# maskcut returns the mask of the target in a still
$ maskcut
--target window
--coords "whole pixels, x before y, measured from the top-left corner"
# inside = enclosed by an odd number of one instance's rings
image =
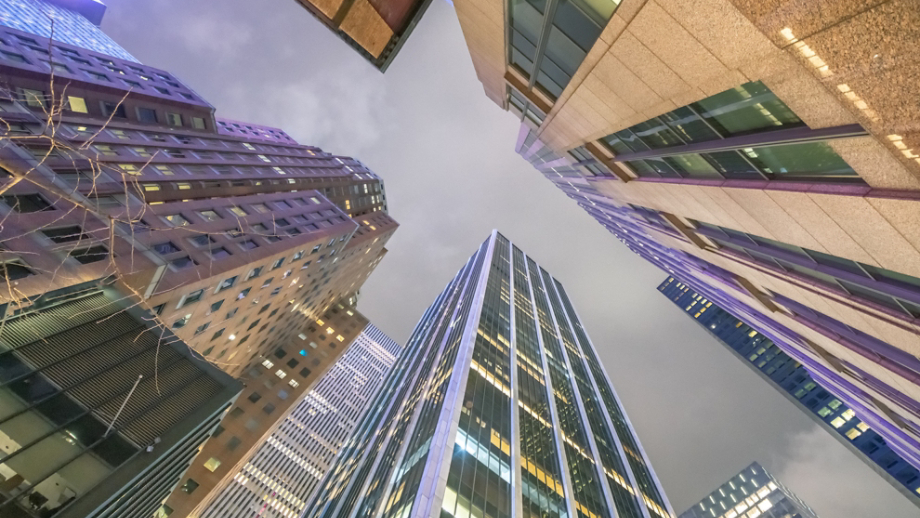
[[[191,117],[191,119],[192,127],[196,129],[206,129],[205,121],[203,118],[199,117]]]
[[[197,482],[190,478],[186,482],[181,489],[184,493],[190,494],[194,492],[199,486]]]
[[[88,113],[87,105],[84,98],[75,96],[68,96],[68,110],[79,113]]]
[[[248,400],[253,403],[257,402],[261,399],[261,395],[256,392],[253,392],[248,396]]]
[[[241,217],[245,216],[249,215],[248,214],[245,210],[240,207],[236,206],[234,206],[229,209],[231,213]]]
[[[183,307],[198,301],[202,298],[204,292],[203,288],[187,294],[184,299],[183,298],[178,307]]]
[[[304,378],[308,377],[311,373],[311,372],[308,368],[304,368],[300,370],[299,375]]]
[[[237,300],[241,300],[246,297],[251,290],[251,288],[246,288],[239,293],[237,297]]]
[[[283,390],[279,390],[279,391],[277,394],[278,398],[282,400],[286,400],[288,396],[289,395],[287,391]]]
[[[274,411],[276,407],[273,404],[269,403],[263,407],[262,411],[266,414],[270,414]]]
[[[180,328],[184,327],[189,321],[191,316],[191,314],[186,314],[181,318],[173,323],[172,327],[177,329]]]
[[[254,431],[258,428],[259,424],[257,420],[255,419],[252,419],[248,420],[245,426],[248,430],[253,431]]]
[[[224,327],[213,334],[211,339],[209,340],[212,341],[220,337],[224,333],[225,329]]]
[[[279,370],[275,372],[275,374],[278,378],[283,379],[288,375],[282,370],[280,368]]]
[[[29,276],[35,274],[20,260],[13,260],[0,263],[0,278],[7,281],[15,281]]]
[[[288,367],[293,369],[294,368],[299,364],[298,360],[294,358],[291,358],[287,363],[287,365]]]
[[[15,211],[19,213],[28,213],[54,210],[54,207],[46,201],[44,197],[39,194],[25,194],[23,195],[11,194],[0,196],[1,200]]]
[[[192,244],[199,247],[209,245],[215,242],[210,236],[202,234],[189,239],[192,243]]]
[[[180,214],[174,214],[172,215],[165,215],[164,219],[173,226],[179,227],[186,226],[190,224],[190,222]]]
[[[208,322],[198,327],[195,332],[195,335],[198,335],[202,333],[209,328],[210,324],[210,322]]]
[[[263,213],[269,212],[269,210],[268,206],[263,203],[252,204],[252,208],[258,212]]]
[[[213,210],[203,210],[198,212],[201,217],[207,221],[217,221],[221,218],[217,212]]]
[[[136,108],[137,117],[140,122],[147,123],[158,123],[158,118],[155,110],[151,108],[141,107]]]
[[[229,251],[222,247],[210,250],[209,254],[213,260],[219,259],[227,257],[231,255]]]
[[[171,242],[164,242],[166,243],[155,244],[151,247],[159,254],[164,255],[179,252],[181,249],[177,246]]]
[[[3,51],[0,51],[0,55],[2,55],[6,59],[18,63],[30,63],[23,55],[15,53]]]
[[[217,292],[219,292],[232,287],[235,283],[237,279],[237,275],[232,277],[224,280],[218,285]]]
[[[299,384],[296,380],[292,379],[287,383],[293,388],[296,388],[300,385]]]
[[[251,250],[258,247],[259,245],[253,240],[247,240],[242,242],[241,243],[240,241],[239,246],[245,250]]]
[[[284,258],[281,258],[279,259],[273,263],[272,268],[272,270],[276,269],[282,266],[283,262],[284,262]]]
[[[68,255],[72,257],[82,264],[88,264],[101,261],[107,259],[109,255],[108,249],[103,246],[99,245],[86,248],[72,250]]]
[[[125,106],[123,104],[116,102],[101,101],[102,114],[108,117],[123,119],[127,119],[127,116]]]
[[[221,464],[219,460],[213,457],[211,457],[208,461],[204,463],[204,467],[212,472],[216,471]]]
[[[82,239],[90,239],[90,236],[84,234],[80,226],[70,226],[53,229],[46,229],[41,232],[55,243],[63,243],[81,240]]]
[[[262,273],[263,267],[257,267],[250,271],[247,277],[247,280],[257,277]]]
[[[233,436],[226,444],[226,449],[230,451],[234,450],[241,444],[241,440],[235,436]]]
[[[182,115],[175,113],[167,112],[166,115],[167,122],[170,126],[181,127],[182,125]]]
[[[268,359],[265,359],[262,363],[262,365],[266,367],[267,369],[271,369],[274,365],[272,361]]]

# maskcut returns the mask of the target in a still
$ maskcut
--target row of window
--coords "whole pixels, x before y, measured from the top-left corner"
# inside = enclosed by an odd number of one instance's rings
[[[756,262],[803,276],[819,284],[843,291],[853,296],[866,299],[911,317],[920,317],[920,279],[905,274],[758,236],[696,221],[700,233],[712,239],[723,247],[740,253]]]
[[[617,155],[663,150],[662,155],[624,161],[639,177],[692,178],[733,178],[746,179],[809,178],[858,179],[857,173],[825,142],[770,144],[767,137],[762,145],[748,145],[726,150],[692,153],[680,153],[680,147],[705,142],[713,142],[728,138],[806,126],[793,111],[760,81],[747,83],[682,107],[604,137],[600,141]]]
[[[182,145],[237,149],[246,152],[254,152],[259,151],[287,155],[296,155],[308,157],[325,158],[326,160],[314,162],[310,161],[292,162],[307,164],[326,165],[329,157],[326,155],[301,146],[275,146],[261,143],[257,144],[227,140],[177,134],[168,134],[121,129],[92,127],[77,125],[64,125],[74,136],[87,138],[91,137],[101,130],[103,134],[107,134],[121,140],[146,140],[159,143],[166,143],[175,142]],[[237,159],[237,156],[228,154],[231,158],[226,159]]]

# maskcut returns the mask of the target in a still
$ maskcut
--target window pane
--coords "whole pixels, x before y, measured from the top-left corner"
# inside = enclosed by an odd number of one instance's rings
[[[766,87],[759,81],[745,84],[709,97],[693,104],[694,108],[705,117],[726,136],[731,136],[757,132],[761,130],[800,126],[802,122],[795,114]]]
[[[727,177],[734,178],[749,178],[751,177],[762,178],[760,172],[737,151],[724,151],[720,152],[704,153],[700,155],[711,163],[718,171]]]
[[[602,28],[568,0],[561,0],[557,7],[554,22],[554,32],[556,32],[555,27],[557,27],[585,52],[575,65],[576,69],[584,57],[584,55],[593,45],[600,35]],[[552,33],[550,41],[552,43]]]
[[[717,170],[699,154],[686,154],[675,156],[665,157],[664,160],[676,170],[680,171],[687,176],[702,178],[722,178]]]
[[[635,125],[630,128],[645,144],[654,149],[664,148],[678,146],[685,144],[670,128],[657,118],[653,118],[649,120]]]
[[[659,116],[659,119],[665,122],[684,140],[688,142],[701,142],[706,141],[717,140],[721,137],[697,115],[694,111],[687,107],[682,107]]]
[[[823,142],[814,142],[799,144],[774,146],[755,148],[747,148],[743,150],[750,160],[764,172],[780,175],[810,175],[852,177],[857,176],[856,172],[828,145]]]
[[[556,27],[552,27],[549,36],[545,52],[545,56],[550,58],[556,65],[570,76],[574,74],[586,56],[586,51],[579,47],[575,42]]]

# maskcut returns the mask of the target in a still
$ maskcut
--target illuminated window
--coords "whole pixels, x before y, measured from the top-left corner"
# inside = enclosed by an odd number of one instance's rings
[[[221,463],[217,458],[211,457],[208,461],[204,463],[204,467],[210,471],[213,472],[217,470]]]
[[[295,388],[299,386],[299,384],[296,380],[292,379],[287,383],[292,387]]]
[[[862,432],[856,428],[853,428],[849,430],[844,434],[851,440],[854,440],[862,434]]]
[[[278,369],[280,370],[276,371],[275,375],[281,379],[283,379],[286,377],[286,373],[282,370]]]
[[[69,110],[80,113],[88,113],[86,103],[84,98],[75,96],[68,96]]]
[[[868,430],[869,428],[869,424],[868,426],[865,422],[861,422],[856,425],[856,426],[860,431],[864,432]]]

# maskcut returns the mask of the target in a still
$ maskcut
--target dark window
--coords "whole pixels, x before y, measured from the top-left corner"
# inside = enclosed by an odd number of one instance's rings
[[[100,245],[91,247],[74,250],[70,252],[69,256],[72,257],[82,264],[88,264],[104,260],[109,257],[109,252],[106,247]]]
[[[0,198],[5,204],[9,206],[17,212],[22,213],[28,213],[52,210],[55,209],[40,194],[31,194],[19,195],[11,194],[1,196]]]
[[[230,451],[234,450],[241,444],[241,440],[235,436],[234,435],[226,444],[226,449]]]
[[[274,354],[278,359],[285,357],[287,354],[284,350],[279,348],[274,352]]]
[[[181,490],[186,493],[189,494],[193,493],[199,486],[197,482],[190,478],[186,482],[182,487]]]
[[[197,265],[198,264],[188,256],[184,256],[171,260],[170,264],[174,269],[179,270],[183,269]]]
[[[261,399],[261,395],[256,392],[253,392],[248,398],[249,401],[254,403],[259,401]]]
[[[229,417],[232,418],[236,418],[243,414],[244,410],[240,407],[237,407],[233,408],[229,413]]]
[[[108,117],[109,116],[116,118],[127,119],[126,110],[124,105],[119,103],[103,101],[101,103],[103,114]]]
[[[258,318],[257,320],[256,320],[250,324],[250,326],[246,329],[249,330],[250,330],[257,326],[260,321]]]
[[[80,226],[69,226],[53,229],[47,229],[42,231],[42,233],[56,243],[62,243],[80,240],[83,239],[89,239],[89,236],[84,235]]]
[[[228,257],[232,254],[223,247],[219,247],[210,251],[210,254],[213,259],[219,259]]]
[[[188,322],[190,319],[190,315],[186,315],[173,323],[172,326],[174,328],[181,328],[185,326]]]
[[[195,332],[195,335],[201,334],[203,332],[209,327],[210,323],[205,323],[197,328]]]
[[[152,312],[156,315],[161,315],[163,310],[165,307],[165,303],[159,305],[152,308]]]
[[[287,362],[287,366],[292,369],[296,367],[299,363],[294,357]]]
[[[210,311],[212,312],[218,310],[222,305],[224,301],[222,300],[221,300],[214,303],[210,306]]]
[[[258,314],[264,313],[270,306],[270,304],[265,304],[260,310]]]
[[[0,266],[0,277],[7,281],[13,281],[27,277],[34,274],[34,273],[19,260],[3,262]]]
[[[240,245],[244,250],[250,250],[258,247],[259,245],[253,240],[248,240],[241,242]]]
[[[204,291],[203,289],[199,289],[187,295],[183,302],[181,303],[179,307],[183,307],[184,306],[198,301],[202,298]]]
[[[152,123],[157,123],[158,121],[157,115],[154,109],[142,107],[137,107],[137,114],[139,122]]]
[[[305,378],[309,376],[311,372],[308,368],[302,368],[299,373],[301,377]]]
[[[211,341],[212,341],[218,338],[223,334],[225,329],[224,330],[223,328],[214,333],[214,334],[211,339]]]
[[[195,237],[189,239],[196,246],[205,246],[211,244],[215,242],[210,236],[206,235],[199,235]]]
[[[262,408],[263,412],[267,414],[271,414],[275,409],[274,405],[270,403],[268,403]]]
[[[284,262],[284,258],[280,258],[272,265],[272,269],[276,269],[282,266],[283,262]]]
[[[151,247],[158,253],[164,255],[180,251],[181,249],[177,246],[171,242],[164,242],[166,243],[155,244]]]

